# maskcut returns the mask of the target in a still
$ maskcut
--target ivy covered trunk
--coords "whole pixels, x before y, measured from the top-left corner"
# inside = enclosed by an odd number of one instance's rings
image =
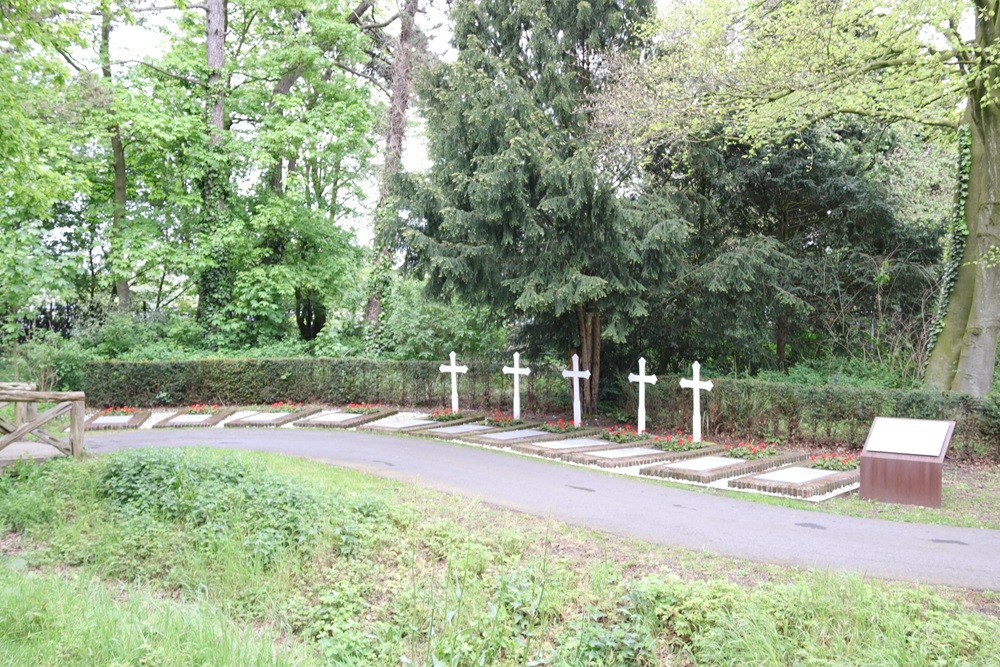
[[[954,283],[936,342],[928,362],[926,384],[930,387],[982,396],[989,392],[993,383],[998,337],[1000,333],[1000,181],[1000,114],[995,97],[996,73],[987,78],[979,77],[970,92],[965,118],[969,131],[969,139],[965,144],[968,155],[961,163],[962,175],[958,195],[963,216],[952,238],[966,237],[960,263],[956,249],[951,265],[946,268],[945,291],[949,281],[948,269],[954,270]],[[977,41],[983,48],[998,44],[997,17],[977,19]]]

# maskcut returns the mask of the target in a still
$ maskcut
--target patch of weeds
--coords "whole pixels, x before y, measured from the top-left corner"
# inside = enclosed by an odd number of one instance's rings
[[[214,457],[189,450],[134,450],[110,456],[100,478],[100,493],[125,516],[148,515],[160,520],[180,522],[195,528],[208,545],[224,541],[235,535],[242,536],[243,545],[253,558],[266,565],[272,562],[285,550],[306,554],[315,544],[322,514],[321,504],[315,495],[234,456]]]

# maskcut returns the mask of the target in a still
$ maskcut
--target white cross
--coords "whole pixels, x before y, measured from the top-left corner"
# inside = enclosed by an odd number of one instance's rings
[[[504,366],[502,370],[503,374],[509,374],[513,375],[514,388],[513,403],[513,417],[516,421],[520,419],[520,389],[519,385],[520,375],[528,376],[530,373],[530,368],[523,368],[519,367],[519,353],[515,352],[513,356],[514,363],[513,367]]]
[[[645,424],[646,413],[645,406],[645,384],[656,384],[658,378],[654,375],[645,375],[646,360],[642,356],[639,360],[639,374],[629,374],[628,379],[631,382],[637,382],[639,393],[638,410],[637,433],[644,433],[646,429]]]
[[[692,364],[693,370],[693,380],[681,379],[679,384],[683,388],[689,388],[694,390],[693,399],[693,439],[696,443],[701,441],[701,419],[700,390],[704,390],[711,391],[713,387],[711,380],[705,381],[700,381],[700,363],[696,361]]]
[[[452,412],[457,413],[459,409],[457,383],[457,373],[465,374],[468,370],[468,366],[457,366],[456,361],[456,354],[453,350],[450,354],[450,366],[445,365],[441,365],[439,369],[441,373],[451,373]]]
[[[579,358],[577,354],[572,355],[572,371],[568,370],[561,371],[564,378],[572,378],[573,384],[573,398],[574,420],[574,427],[581,427],[581,408],[579,388],[579,379],[589,379],[592,373],[588,370],[584,371],[579,371]]]

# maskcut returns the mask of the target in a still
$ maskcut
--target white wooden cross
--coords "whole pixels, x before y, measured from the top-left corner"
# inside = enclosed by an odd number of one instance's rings
[[[502,370],[503,374],[509,374],[513,375],[514,388],[513,401],[513,417],[516,421],[520,419],[520,389],[519,385],[520,375],[528,376],[530,373],[530,368],[526,367],[523,368],[519,367],[519,353],[515,352],[513,356],[514,363],[513,367],[508,366],[504,366]]]
[[[712,391],[713,385],[712,380],[704,381],[700,381],[700,363],[696,361],[692,364],[693,370],[693,380],[683,379],[680,380],[680,387],[693,389],[693,428],[692,435],[695,442],[701,442],[701,419],[700,390]]]
[[[468,370],[468,366],[457,366],[456,361],[456,354],[453,350],[450,354],[450,366],[446,365],[441,365],[439,369],[441,373],[451,373],[452,412],[459,412],[458,394],[457,385],[457,373],[465,374]]]
[[[581,427],[581,408],[579,386],[579,379],[589,379],[592,373],[588,370],[582,371],[579,370],[579,358],[577,354],[572,355],[572,371],[568,370],[562,371],[562,376],[566,378],[572,378],[573,386],[574,427]]]
[[[644,433],[646,429],[645,424],[646,413],[645,406],[645,384],[656,384],[658,378],[654,375],[646,376],[645,371],[646,361],[642,356],[639,360],[639,374],[629,374],[628,379],[631,382],[637,382],[639,394],[638,409],[637,432]]]

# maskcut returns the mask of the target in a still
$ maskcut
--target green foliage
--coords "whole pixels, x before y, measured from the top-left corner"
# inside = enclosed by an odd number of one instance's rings
[[[438,370],[443,358],[435,362],[319,358],[225,359],[212,358],[186,361],[155,362],[93,361],[84,366],[84,387],[90,404],[102,406],[125,402],[139,406],[192,404],[197,403],[246,405],[265,404],[286,400],[295,402],[345,404],[353,402],[379,403],[389,405],[438,406],[450,403],[450,378]],[[462,391],[474,409],[505,408],[510,405],[513,389],[509,377],[502,374],[502,363],[468,361],[470,372],[462,377]],[[537,364],[537,369],[522,382],[522,406],[527,410],[542,412],[566,404],[569,398],[564,381],[554,369]]]
[[[446,358],[452,350],[463,350],[465,355],[481,358],[491,358],[506,346],[507,332],[495,320],[488,308],[471,304],[458,298],[439,300],[429,295],[423,282],[407,279],[393,281],[392,290],[385,295],[379,339],[380,357],[401,360],[434,360]]]
[[[153,664],[162,666],[241,665],[254,666],[299,665],[312,663],[306,655],[275,647],[272,640],[235,624],[231,619],[204,604],[178,604],[153,593],[138,591],[123,595],[98,580],[83,578],[71,580],[52,574],[27,576],[0,564],[0,661],[9,664],[64,665],[72,666]]]
[[[321,509],[319,501],[307,492],[233,457],[224,460],[185,450],[141,450],[121,453],[111,457],[100,478],[99,493],[117,506],[124,516],[132,518],[148,516],[161,521],[184,523],[194,527],[207,546],[232,533],[242,537],[244,546],[250,557],[266,565],[286,550],[305,553],[315,546]]]
[[[560,665],[766,664],[794,657],[804,663],[925,664],[988,664],[997,654],[998,624],[988,613],[972,612],[925,590],[837,574],[793,573],[770,567],[762,572],[769,584],[744,575],[745,568],[724,559],[684,559],[678,569],[687,582],[665,573],[678,554],[562,528],[471,502],[292,457],[199,450],[137,450],[88,459],[16,464],[0,471],[0,536],[17,551],[14,558],[0,554],[0,661],[85,664],[95,661],[167,664],[333,664]],[[280,507],[280,514],[296,514],[297,508],[284,506],[289,493],[321,510],[311,520],[320,532],[310,558],[285,558],[265,567],[246,555],[245,536],[262,525],[253,507]],[[749,583],[737,585],[719,577],[735,573]],[[230,501],[240,509],[218,507]]]
[[[893,589],[852,577],[820,578],[788,584],[765,584],[748,590],[726,582],[682,582],[678,580],[648,579],[637,584],[626,597],[628,607],[668,640],[679,653],[696,664],[761,664],[792,659],[803,664],[842,663],[936,665],[989,663],[995,659],[997,637],[991,621],[965,613],[957,603],[946,602],[923,589]]]
[[[692,232],[684,245],[686,269],[681,277],[661,292],[659,307],[653,309],[624,347],[629,358],[642,354],[659,366],[699,359],[727,368],[783,370],[796,363],[825,355],[863,356],[897,366],[895,374],[919,375],[926,327],[924,320],[938,255],[937,232],[942,220],[919,226],[896,215],[899,197],[889,187],[898,151],[913,149],[915,140],[906,135],[846,122],[815,126],[784,141],[758,147],[706,137],[690,144],[662,146],[648,169],[688,222]]]
[[[1000,456],[1000,452],[991,436],[998,424],[993,399],[980,399],[955,393],[830,384],[804,385],[737,378],[713,377],[714,389],[702,397],[706,432],[767,440],[776,437],[784,441],[810,443],[823,446],[845,446],[860,449],[875,417],[883,416],[956,421],[956,427],[951,447],[953,452],[961,456]],[[678,378],[658,373],[659,383],[646,389],[647,420],[661,428],[683,428],[691,423],[691,392],[678,387]],[[634,384],[622,382],[623,403],[632,414],[636,410],[637,394]]]
[[[601,85],[602,77],[595,49],[630,49],[638,43],[633,30],[651,12],[651,2],[526,2],[511,10],[509,2],[457,2],[452,12],[458,57],[455,63],[438,63],[420,89],[433,166],[425,176],[411,175],[400,188],[400,231],[416,270],[428,276],[434,292],[461,295],[523,325],[521,333],[545,352],[580,345],[599,347],[601,337],[622,341],[648,309],[650,291],[674,269],[683,227],[657,196],[626,196],[616,186],[624,177],[596,161],[586,128],[588,114],[580,102]],[[598,318],[598,332],[582,335],[585,320]]]

